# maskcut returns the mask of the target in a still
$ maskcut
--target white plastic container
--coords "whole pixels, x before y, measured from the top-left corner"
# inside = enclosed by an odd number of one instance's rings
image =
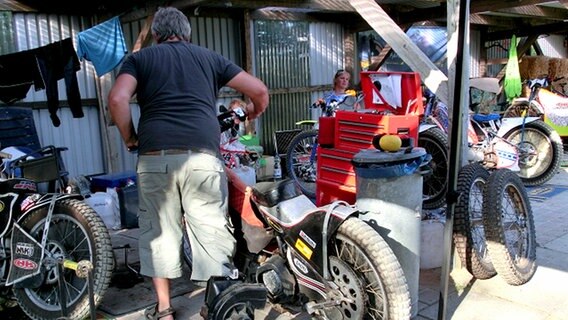
[[[117,230],[121,228],[120,209],[119,204],[117,199],[110,194],[106,192],[97,192],[90,195],[90,197],[85,198],[85,202],[94,209],[97,213],[102,219],[108,229]]]
[[[423,220],[421,223],[421,242],[420,265],[420,269],[429,269],[438,268],[442,266],[444,246],[443,240],[444,224],[441,220]]]

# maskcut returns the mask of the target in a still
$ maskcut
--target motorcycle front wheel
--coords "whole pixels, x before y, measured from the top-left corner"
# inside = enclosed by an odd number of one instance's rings
[[[497,274],[492,264],[487,249],[483,220],[484,189],[490,174],[480,163],[471,163],[461,168],[458,177],[458,183],[457,190],[459,197],[454,210],[454,230],[453,237],[456,250],[462,263],[473,276],[478,279],[489,279]]]
[[[523,182],[527,186],[536,186],[541,185],[550,180],[558,171],[560,167],[563,154],[563,146],[561,138],[556,131],[543,121],[538,120],[524,124],[524,129],[520,127],[513,129],[503,137],[512,144],[516,145],[519,151],[519,163],[520,171],[518,174]]]
[[[295,181],[305,195],[312,199],[316,197],[317,151],[317,144],[318,130],[307,130],[299,133],[290,143],[286,155],[286,163],[287,173],[290,178]]]
[[[96,307],[101,302],[109,285],[114,267],[114,259],[109,232],[99,215],[93,209],[83,202],[75,199],[67,199],[59,201],[55,204],[52,218],[47,236],[46,253],[77,262],[86,260],[93,265],[94,299]],[[57,265],[43,266],[39,286],[24,288],[16,284],[13,291],[21,309],[32,319],[57,319],[61,317],[62,303],[59,292]],[[79,277],[72,269],[64,269],[63,277],[66,295],[65,305],[67,309],[66,319],[84,319],[89,316],[90,310],[88,284],[88,279]],[[21,226],[40,243],[44,232],[48,207],[44,206],[28,213]]]
[[[488,179],[484,193],[483,220],[489,255],[497,272],[508,284],[517,286],[528,282],[537,270],[536,257],[536,244],[535,228],[532,210],[526,190],[519,177],[509,169],[500,169],[493,172]]]
[[[448,139],[447,134],[437,127],[433,127],[418,134],[418,146],[423,148],[433,157],[429,164],[432,170],[432,174],[428,175],[423,178],[423,209],[436,209],[442,207],[446,202],[448,164]]]
[[[340,226],[329,251],[330,257],[329,271],[333,282],[337,284],[344,298],[352,301],[352,303],[342,303],[338,306],[326,311],[328,318],[336,318],[337,312],[341,313],[343,319],[410,319],[411,304],[409,290],[403,270],[396,257],[384,239],[367,223],[357,218],[349,218]]]

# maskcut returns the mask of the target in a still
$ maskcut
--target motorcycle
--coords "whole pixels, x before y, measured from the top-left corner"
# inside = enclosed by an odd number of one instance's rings
[[[0,294],[8,299],[12,299],[12,294],[22,310],[32,319],[83,319],[90,314],[94,320],[96,306],[101,302],[110,282],[114,264],[113,252],[108,231],[99,215],[83,201],[82,195],[66,193],[38,193],[38,183],[24,177],[7,176],[7,166],[16,166],[27,161],[26,156],[11,162],[3,162],[0,183]],[[11,154],[0,152],[0,159],[11,159]]]
[[[562,77],[552,80],[545,76],[537,78],[525,80],[525,84],[530,90],[529,98],[516,98],[513,102],[504,112],[504,117],[520,117],[522,110],[527,110],[529,116],[538,117],[555,130],[562,137],[568,137],[568,115],[567,110],[568,102],[568,98],[565,94],[554,89],[550,84],[564,78]]]
[[[555,130],[539,118],[529,116],[527,108],[522,108],[521,116],[508,118],[493,113],[489,114],[470,114],[470,124],[468,128],[468,142],[469,146],[468,157],[469,162],[481,161],[487,169],[500,168],[507,168],[518,174],[525,186],[536,186],[541,185],[550,180],[559,170],[563,153],[563,146],[561,138]],[[489,88],[484,82],[497,80],[490,78],[471,79],[471,87]],[[492,92],[499,93],[498,85],[492,87],[498,87]]]
[[[325,319],[409,319],[411,307],[408,285],[400,264],[384,239],[368,224],[359,218],[357,209],[343,201],[337,201],[321,207],[316,207],[298,186],[294,180],[286,179],[273,182],[261,182],[248,187],[230,168],[226,168],[229,184],[229,206],[237,240],[237,252],[234,258],[235,270],[233,279],[213,278],[209,280],[205,295],[206,305],[201,314],[207,319],[228,319],[237,315],[241,319],[253,319],[254,309],[264,306],[262,299],[293,309],[301,307],[314,318]],[[233,116],[219,115],[222,127]],[[191,262],[191,250],[184,250],[185,260]],[[249,285],[247,293],[242,290],[242,282]],[[187,242],[183,248],[192,248]]]
[[[488,169],[495,169],[506,168],[518,174],[525,186],[536,186],[544,184],[552,178],[560,168],[563,151],[563,143],[557,132],[539,118],[531,116],[526,104],[520,117],[503,117],[495,113],[484,114],[470,113],[467,132],[468,146],[466,158],[469,163],[478,162]],[[439,112],[434,112],[433,118],[439,121],[421,123],[419,132],[419,146],[423,146],[429,153],[440,153],[440,159],[447,159],[447,148],[440,147],[443,140],[447,141],[447,133],[444,140],[438,139],[440,143],[428,145],[421,145],[421,136],[425,137],[426,130],[437,130],[436,136],[442,137],[441,133],[447,131],[447,127],[439,125],[445,123],[443,119],[436,118]],[[444,200],[447,188],[446,175],[448,169],[443,167],[444,162],[435,160],[434,155],[432,162],[442,164],[441,170],[433,169],[433,176],[425,180],[424,191],[429,190]],[[470,86],[479,89],[497,94],[499,90],[498,80],[493,78],[470,79]]]

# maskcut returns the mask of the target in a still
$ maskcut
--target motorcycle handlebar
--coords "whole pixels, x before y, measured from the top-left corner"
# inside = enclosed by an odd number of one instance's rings
[[[236,120],[242,121],[246,120],[247,115],[244,109],[239,107],[233,109],[225,111],[217,116],[218,121],[221,128],[221,133],[231,128],[235,125]]]

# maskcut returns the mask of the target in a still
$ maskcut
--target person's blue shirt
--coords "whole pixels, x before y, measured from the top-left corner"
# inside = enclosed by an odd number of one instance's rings
[[[348,95],[345,93],[341,94],[337,94],[333,91],[331,91],[324,94],[324,100],[327,106],[328,105],[333,101],[340,102],[344,100],[344,98]]]

